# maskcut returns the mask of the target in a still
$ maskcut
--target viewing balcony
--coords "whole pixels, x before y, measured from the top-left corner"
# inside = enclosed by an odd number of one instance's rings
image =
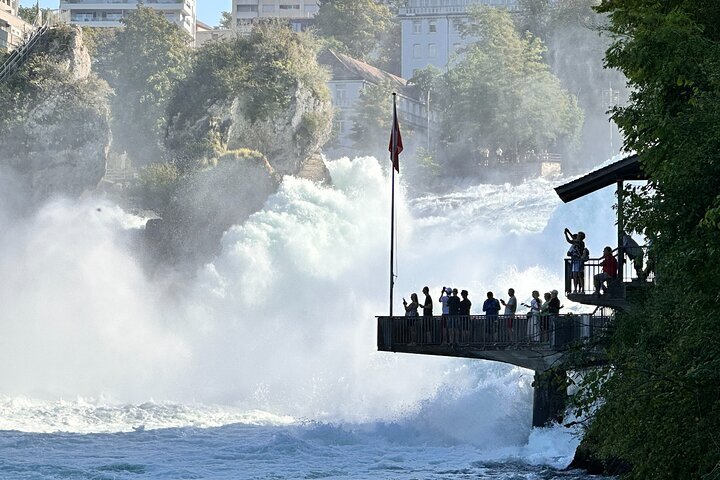
[[[655,262],[646,245],[641,247],[626,249],[633,250],[633,259],[623,258],[626,254],[623,247],[613,249],[613,255],[618,262],[624,261],[624,265],[620,265],[619,274],[603,283],[600,295],[595,293],[595,278],[603,272],[602,258],[593,258],[585,262],[583,273],[584,287],[576,291],[573,283],[570,258],[565,258],[565,295],[571,301],[584,304],[625,310],[628,308],[627,297],[629,290],[648,287],[654,285],[655,279],[654,266]],[[622,255],[618,256],[618,251],[622,252]]]
[[[561,358],[571,346],[587,343],[605,333],[612,322],[612,317],[587,315],[538,315],[528,316],[523,314],[514,316],[489,316],[479,315],[444,317],[377,316],[377,339],[379,351],[473,358],[503,362],[538,371],[544,371],[558,365]],[[598,351],[598,362],[603,357]]]

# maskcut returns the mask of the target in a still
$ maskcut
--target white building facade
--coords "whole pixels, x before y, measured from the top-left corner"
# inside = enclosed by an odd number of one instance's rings
[[[233,0],[232,19],[233,27],[242,34],[246,34],[251,30],[252,26],[258,19],[271,18],[284,19],[288,21],[292,29],[296,31],[304,30],[318,12],[319,6],[318,0]]]
[[[19,0],[0,0],[0,53],[10,52],[20,45],[24,40],[26,35],[33,31],[33,26],[27,23],[18,17]]]
[[[60,9],[62,18],[68,22],[79,26],[98,27],[121,27],[120,21],[138,7],[140,2],[146,7],[162,12],[168,20],[177,24],[190,35],[194,37],[196,29],[196,0],[145,0],[141,2],[137,0],[60,0]]]
[[[354,127],[358,104],[362,90],[369,85],[378,85],[382,83],[393,84],[398,95],[397,99],[398,113],[402,123],[423,136],[427,136],[428,127],[435,128],[437,120],[436,115],[431,114],[431,121],[429,125],[427,105],[425,99],[419,98],[417,90],[404,79],[396,76],[348,56],[328,50],[319,55],[318,62],[329,70],[331,77],[328,83],[335,112],[334,123],[334,129],[337,135],[334,147],[330,149],[331,153],[337,155],[348,155],[354,152],[354,142],[351,137]]]
[[[461,26],[469,20],[468,7],[478,4],[483,4],[488,6],[513,10],[517,9],[517,0],[408,0],[406,7],[400,8],[398,16],[401,22],[401,74],[403,78],[412,78],[417,70],[433,65],[444,71],[448,68],[454,54],[470,43],[471,39],[463,38],[461,32]]]

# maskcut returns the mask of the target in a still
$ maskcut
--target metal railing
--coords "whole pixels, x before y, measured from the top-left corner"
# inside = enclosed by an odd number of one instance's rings
[[[641,283],[646,282],[651,283],[655,281],[655,260],[652,253],[647,246],[625,248],[613,249],[613,255],[618,262],[624,261],[622,279],[616,272],[616,276],[602,282],[602,291],[614,297],[622,296],[622,283]],[[592,258],[584,262],[580,274],[581,282],[577,287],[574,283],[572,269],[573,259],[565,258],[565,293],[570,294],[574,293],[591,294],[595,292],[595,280],[600,280],[603,269],[602,263],[603,257],[598,258]],[[619,250],[623,255],[618,255]]]
[[[457,346],[488,350],[527,349],[546,348],[560,350],[576,343],[586,341],[605,332],[613,317],[586,315],[536,315],[502,315],[492,316],[478,315],[462,316],[408,317],[404,316],[378,317],[378,350],[393,351],[398,347],[433,346]]]
[[[27,60],[33,48],[37,43],[51,27],[46,23],[37,29],[27,40],[23,45],[13,51],[11,54],[0,67],[0,82],[4,81],[12,76]]]

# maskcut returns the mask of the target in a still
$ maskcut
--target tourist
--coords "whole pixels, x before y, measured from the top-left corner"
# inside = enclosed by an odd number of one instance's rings
[[[458,296],[458,288],[452,288],[452,295],[448,299],[448,312],[449,310],[448,326],[449,340],[452,345],[459,339],[458,324],[458,315],[460,315],[460,304],[461,300]]]
[[[584,261],[586,250],[584,241],[585,237],[584,232],[578,232],[577,234],[573,234],[568,228],[564,228],[564,233],[566,241],[572,245],[566,254],[571,258],[571,276],[573,283],[573,293],[582,293],[584,290]]]
[[[546,341],[549,336],[549,327],[550,301],[552,298],[551,292],[545,292],[543,298],[544,296],[544,301],[541,306],[540,325],[540,334],[541,340]]]
[[[442,287],[441,296],[438,300],[442,306],[441,331],[441,344],[446,344],[448,335],[447,328],[447,323],[449,312],[448,303],[449,297],[452,291],[451,287]]]
[[[468,291],[463,289],[460,293],[462,298],[460,302],[459,311],[460,316],[464,316],[460,320],[462,324],[462,341],[469,342],[470,336],[470,319],[468,318],[470,314],[472,304],[468,297]]]
[[[618,269],[618,265],[617,261],[613,255],[611,246],[605,246],[603,253],[603,257],[600,266],[602,266],[603,271],[594,276],[594,295],[600,295],[601,289],[604,294],[606,291],[605,282],[617,277]]]
[[[424,326],[423,330],[425,333],[425,343],[431,343],[432,339],[432,328],[433,306],[433,302],[431,297],[429,294],[429,286],[424,286],[422,292],[425,296],[423,307],[423,319],[422,321]]]
[[[638,279],[643,279],[643,250],[631,236],[624,232],[623,231],[622,241],[623,253],[632,261]]]
[[[494,298],[492,291],[487,292],[487,299],[484,301],[482,310],[485,312],[486,318],[486,324],[490,332],[493,332],[493,337],[497,338],[498,333],[496,329],[497,327],[497,323],[500,306],[498,300]]]
[[[416,293],[411,293],[411,301],[409,305],[403,297],[403,303],[405,310],[405,316],[412,317],[418,317],[418,307],[419,309],[418,297]]]
[[[515,315],[517,308],[517,300],[515,296],[515,292],[513,288],[508,289],[509,300],[506,302],[501,298],[500,303],[505,307],[504,314],[507,319],[507,325],[509,332],[510,337],[514,336],[513,335],[513,323]]]
[[[403,303],[405,310],[405,317],[418,317],[418,309],[419,305],[418,301],[418,297],[416,293],[411,293],[411,301],[409,305],[403,297]],[[417,335],[416,326],[417,320],[414,318],[409,321],[411,341],[410,342],[411,345],[416,344]]]
[[[548,305],[548,311],[549,315],[547,323],[547,330],[546,341],[551,339],[549,337],[550,330],[554,330],[555,325],[558,317],[560,313],[560,309],[565,308],[561,304],[559,299],[557,290],[553,289],[551,292],[551,298]]]
[[[428,285],[422,288],[422,292],[425,296],[423,307],[423,317],[433,317],[433,302],[429,294],[429,290]]]
[[[528,320],[527,333],[529,341],[539,341],[540,325],[540,315],[542,302],[539,297],[539,291],[536,290],[532,292],[532,298],[530,304],[522,304],[530,309],[527,315]]]

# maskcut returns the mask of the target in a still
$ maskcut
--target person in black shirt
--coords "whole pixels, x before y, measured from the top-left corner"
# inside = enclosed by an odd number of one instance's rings
[[[555,315],[555,316],[559,315],[561,307],[563,308],[558,297],[558,290],[551,290],[551,298],[549,302],[549,311],[550,315]]]
[[[423,317],[433,317],[433,302],[429,294],[429,289],[426,285],[422,291],[425,296],[423,307]]]
[[[471,308],[472,303],[468,298],[468,294],[467,290],[463,290],[459,293],[461,293],[462,300],[460,301],[459,310],[459,314],[462,316],[469,316]],[[465,342],[465,343],[469,342],[470,336],[470,320],[466,318],[460,320],[462,324],[462,336],[461,341]]]
[[[470,312],[472,303],[468,298],[468,294],[467,290],[462,290],[461,295],[462,299],[459,304],[459,315],[470,315]]]
[[[549,323],[548,335],[546,340],[550,340],[550,333],[555,327],[555,322],[560,311],[563,307],[560,303],[557,290],[551,290],[551,298],[548,303]]]
[[[422,292],[425,296],[423,307],[423,330],[425,333],[425,341],[430,344],[433,340],[432,335],[432,326],[433,306],[433,302],[429,294],[429,289],[426,285],[422,290]]]
[[[448,298],[449,323],[448,327],[449,333],[449,341],[451,345],[455,343],[455,341],[459,339],[458,323],[459,319],[457,317],[460,313],[460,299],[458,296],[458,292],[457,288],[452,288],[452,295]]]

